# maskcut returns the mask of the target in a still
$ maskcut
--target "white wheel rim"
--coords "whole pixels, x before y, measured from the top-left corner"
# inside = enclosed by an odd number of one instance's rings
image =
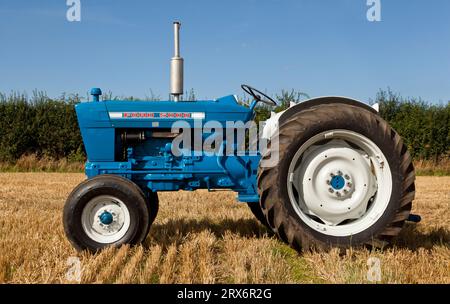
[[[127,206],[119,199],[109,195],[103,195],[93,198],[88,202],[83,210],[81,219],[84,232],[93,240],[98,243],[107,244],[116,242],[124,236],[130,227],[130,216]]]
[[[294,156],[289,167],[287,184],[289,199],[294,209],[302,221],[310,227],[323,234],[340,237],[351,236],[366,230],[379,220],[389,204],[392,190],[392,177],[388,161],[378,146],[366,137],[353,131],[343,130],[330,130],[312,137],[300,147]]]

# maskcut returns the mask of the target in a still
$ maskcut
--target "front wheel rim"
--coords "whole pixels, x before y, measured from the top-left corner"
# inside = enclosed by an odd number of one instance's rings
[[[310,227],[323,234],[340,237],[351,236],[366,230],[379,220],[388,206],[392,190],[392,177],[388,161],[382,151],[373,141],[362,135],[353,131],[336,129],[320,133],[312,137],[299,148],[292,159],[288,170],[287,185],[289,200],[295,211],[302,221]]]
[[[110,195],[101,195],[90,200],[83,209],[81,219],[83,230],[89,238],[98,243],[109,244],[119,241],[127,232],[130,226],[130,213],[127,207],[122,200]]]

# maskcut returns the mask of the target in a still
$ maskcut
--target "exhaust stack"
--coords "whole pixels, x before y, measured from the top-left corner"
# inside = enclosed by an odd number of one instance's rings
[[[183,65],[184,61],[182,57],[180,57],[179,33],[181,23],[177,21],[173,23],[174,27],[174,56],[171,60],[170,93],[173,97],[173,101],[180,101],[180,98],[183,93]]]

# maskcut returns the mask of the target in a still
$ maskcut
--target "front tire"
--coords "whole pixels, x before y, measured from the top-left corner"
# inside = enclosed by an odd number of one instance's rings
[[[410,212],[415,192],[414,182],[415,176],[411,158],[400,136],[379,116],[365,109],[355,106],[340,104],[323,104],[295,114],[280,126],[277,136],[279,159],[277,166],[259,168],[258,181],[261,208],[268,223],[279,237],[298,251],[302,249],[360,246],[366,244],[378,246],[383,245],[399,233]],[[272,139],[270,146],[263,156],[263,160],[271,157],[276,148]]]
[[[94,252],[109,246],[119,246],[123,244],[139,244],[146,238],[150,224],[150,214],[146,200],[143,193],[138,186],[129,180],[118,176],[108,175],[100,175],[83,182],[75,188],[69,196],[64,207],[63,218],[64,229],[69,240],[77,250],[88,250]]]

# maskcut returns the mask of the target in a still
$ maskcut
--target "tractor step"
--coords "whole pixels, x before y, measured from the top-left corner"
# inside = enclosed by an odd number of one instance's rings
[[[407,221],[417,223],[419,223],[422,219],[420,215],[412,214],[410,214],[407,220]]]

